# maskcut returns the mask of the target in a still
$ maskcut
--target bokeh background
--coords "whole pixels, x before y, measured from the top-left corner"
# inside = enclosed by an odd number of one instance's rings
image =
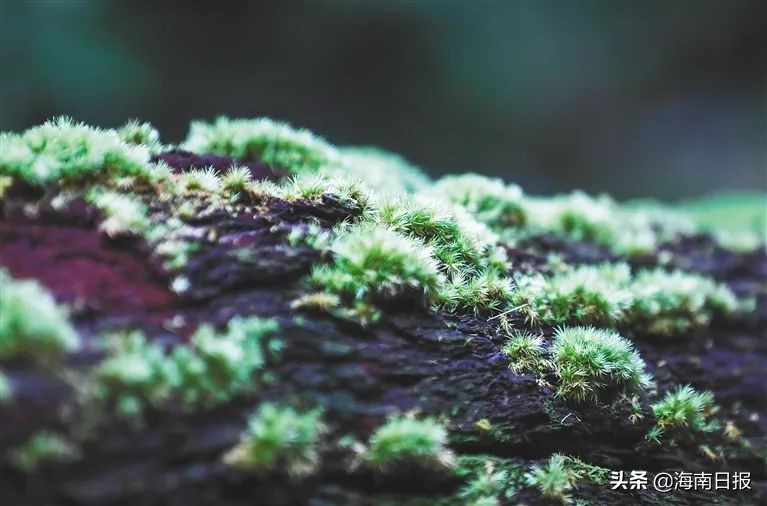
[[[473,170],[522,184],[528,192],[546,194],[581,188],[590,192],[610,192],[619,198],[652,197],[673,201],[728,190],[767,191],[767,2],[742,0],[627,2],[293,1],[6,1],[2,1],[0,119],[1,130],[22,130],[55,115],[66,114],[90,123],[113,127],[135,117],[155,123],[167,143],[183,139],[190,119],[209,119],[221,114],[242,117],[267,115],[307,127],[338,144],[378,145],[402,154],[434,175]]]

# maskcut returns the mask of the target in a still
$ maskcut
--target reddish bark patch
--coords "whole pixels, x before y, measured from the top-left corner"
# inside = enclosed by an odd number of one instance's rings
[[[47,287],[58,301],[69,304],[88,313],[94,313],[105,316],[135,315],[136,319],[149,320],[168,314],[176,297],[167,287],[167,283],[141,259],[141,253],[135,245],[112,246],[105,241],[97,230],[63,226],[48,226],[24,223],[0,223],[0,263],[9,270],[13,277],[35,279]]]
[[[234,165],[247,167],[250,171],[251,175],[254,180],[271,180],[276,181],[285,177],[286,173],[279,169],[257,161],[239,161],[227,156],[223,156],[214,154],[197,154],[181,150],[172,150],[151,157],[153,162],[162,161],[174,169],[175,174],[183,173],[193,169],[203,169],[211,167],[221,172],[225,171]]]

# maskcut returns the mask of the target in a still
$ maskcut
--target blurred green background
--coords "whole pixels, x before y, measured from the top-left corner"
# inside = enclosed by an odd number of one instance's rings
[[[60,113],[103,126],[115,126],[134,116],[154,123],[168,143],[183,139],[190,119],[212,118],[219,114],[243,117],[267,115],[309,128],[339,144],[374,144],[401,153],[434,175],[475,170],[519,183],[532,193],[550,193],[579,188],[592,192],[609,192],[621,199],[646,196],[679,201],[719,191],[767,189],[767,2],[740,0],[641,2],[278,1],[253,2],[133,1],[2,1],[0,124],[2,130],[22,130]]]

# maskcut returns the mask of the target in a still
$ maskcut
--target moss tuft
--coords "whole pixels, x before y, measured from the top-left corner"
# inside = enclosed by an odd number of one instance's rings
[[[278,122],[268,118],[246,119],[231,119],[219,116],[213,123],[193,122],[183,148],[198,153],[214,153],[229,156],[239,160],[256,160],[292,173],[316,173],[325,165],[338,163],[340,155],[337,150],[321,138],[306,130],[296,129],[286,123]]]
[[[560,382],[557,394],[578,401],[598,398],[601,391],[608,387],[619,387],[629,392],[649,386],[650,377],[645,371],[645,364],[631,343],[612,330],[605,330],[588,327],[561,328],[556,331],[551,350],[555,372]]]
[[[391,416],[387,422],[378,428],[371,437],[365,457],[367,461],[372,467],[380,472],[389,472],[401,465],[413,464],[431,468],[439,468],[452,467],[454,463],[454,457],[447,447],[447,433],[444,427],[433,419],[428,418],[420,420],[405,416]]]
[[[660,401],[652,405],[657,424],[661,431],[668,429],[685,429],[695,432],[708,431],[717,426],[708,419],[715,410],[713,394],[709,392],[698,392],[687,384],[667,393]]]
[[[78,345],[78,338],[68,319],[67,311],[57,304],[49,292],[36,282],[16,280],[12,279],[5,269],[0,269],[0,334],[2,341],[0,348],[0,358],[7,358],[19,356],[49,364],[56,362],[63,353],[75,350]]]
[[[317,265],[312,271],[311,282],[331,293],[360,301],[375,302],[398,300],[408,300],[426,304],[434,298],[441,277],[431,250],[419,241],[407,238],[390,229],[367,224],[363,224],[339,233],[331,245],[336,258],[332,265]]]
[[[9,175],[37,185],[75,181],[87,178],[104,177],[135,176],[148,178],[150,150],[144,145],[125,142],[117,131],[94,128],[65,117],[61,117],[30,129],[21,134],[7,133],[0,134],[0,175]]]
[[[517,374],[528,372],[540,372],[547,368],[549,364],[543,345],[543,338],[539,335],[535,335],[522,331],[517,331],[513,333],[502,347],[500,351],[510,359],[510,368]]]
[[[567,465],[566,456],[559,454],[554,454],[549,459],[545,465],[534,465],[526,476],[526,480],[528,485],[536,488],[546,497],[558,500],[564,503],[568,502],[570,499],[569,493],[576,484],[578,477],[577,473]]]
[[[294,478],[303,478],[315,472],[319,462],[318,444],[320,436],[324,430],[322,422],[322,411],[318,409],[304,412],[299,412],[290,407],[284,407],[269,403],[261,405],[258,410],[249,420],[247,430],[243,433],[240,443],[229,451],[223,458],[226,464],[239,469],[258,472],[282,471]]]
[[[60,463],[71,462],[80,458],[80,450],[71,442],[60,435],[48,432],[38,432],[25,443],[14,451],[12,455],[12,460],[15,465],[24,472],[31,473],[39,469],[39,467],[47,463]]]

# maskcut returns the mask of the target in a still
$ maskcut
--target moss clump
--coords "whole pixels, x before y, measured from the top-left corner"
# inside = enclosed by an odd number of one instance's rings
[[[56,303],[50,293],[35,281],[22,281],[12,279],[5,269],[0,269],[0,334],[2,341],[0,348],[0,358],[7,358],[19,356],[49,364],[56,362],[63,353],[75,350],[78,345],[78,338],[68,319],[68,312]]]
[[[213,405],[228,401],[234,396],[256,386],[258,380],[255,374],[264,364],[264,352],[269,346],[262,338],[278,328],[273,321],[253,317],[231,319],[224,333],[217,333],[210,325],[203,325],[193,335],[189,346],[176,346],[168,354],[161,346],[148,342],[139,331],[116,336],[109,341],[110,353],[96,368],[93,379],[93,400],[111,403],[118,415],[135,419],[148,405],[159,406],[173,400],[187,407]]]
[[[661,269],[643,270],[632,276],[628,264],[618,263],[593,266],[582,266],[549,276],[520,276],[517,280],[518,289],[511,296],[512,302],[529,321],[550,324],[588,324],[604,326],[620,325],[641,328],[660,335],[678,335],[689,329],[706,325],[715,314],[730,314],[742,306],[729,288],[703,276],[679,271],[667,272]]]
[[[680,334],[692,328],[706,325],[715,314],[730,314],[738,309],[740,305],[736,297],[729,288],[703,276],[679,271],[667,272],[660,269],[639,272],[630,286],[633,302],[628,318],[654,334],[667,335]]]
[[[502,180],[469,173],[455,176],[447,176],[439,180],[429,189],[429,193],[463,207],[477,220],[487,225],[497,233],[502,234],[506,231],[524,226],[527,220],[526,212],[524,208],[524,196],[521,189],[515,185],[506,185]]]
[[[578,481],[578,474],[568,466],[565,456],[560,454],[554,454],[549,459],[545,465],[534,465],[526,475],[526,479],[527,485],[537,488],[542,495],[565,503],[570,500],[569,493]]]
[[[12,460],[15,465],[24,472],[31,473],[35,471],[42,465],[48,463],[60,463],[71,462],[80,458],[80,451],[74,444],[62,436],[48,432],[39,432],[33,436],[25,443],[14,451],[12,455]]]
[[[476,314],[484,314],[501,310],[505,307],[512,298],[513,291],[512,280],[492,270],[480,272],[474,275],[465,275],[461,273],[457,273],[449,277],[439,288],[437,296],[437,306],[449,312],[455,312],[461,310],[468,310]]]
[[[110,237],[125,235],[141,235],[148,231],[150,224],[146,205],[137,198],[107,190],[95,190],[88,193],[87,200],[97,207],[106,218],[100,225],[100,229]]]
[[[126,142],[117,131],[94,128],[65,117],[61,117],[28,130],[21,134],[7,133],[0,134],[0,174],[17,177],[29,183],[38,185],[69,182],[88,178],[129,176],[148,177],[149,167],[149,150],[145,145]]]
[[[490,268],[497,268],[502,271],[505,267],[505,258],[495,250],[498,238],[486,227],[472,218],[460,208],[451,206],[436,200],[417,198],[397,198],[387,200],[380,205],[376,219],[381,223],[404,235],[418,239],[430,246],[448,274],[474,274]]]
[[[457,457],[457,464],[455,470],[455,474],[464,480],[466,484],[458,491],[458,497],[469,504],[499,504],[499,498],[509,500],[525,485],[524,470],[521,464],[509,460],[491,456],[479,455],[462,455]]]
[[[183,148],[198,153],[214,153],[229,156],[239,160],[256,160],[292,173],[314,173],[329,164],[337,164],[340,156],[337,150],[321,138],[306,130],[296,129],[286,123],[278,122],[268,118],[246,119],[231,119],[219,116],[213,123],[193,122]]]
[[[539,335],[535,335],[522,331],[517,331],[513,333],[502,347],[500,351],[510,359],[510,367],[514,372],[518,374],[526,372],[539,372],[547,368],[549,364],[543,345],[543,338]]]
[[[454,463],[454,456],[446,446],[447,440],[447,433],[444,427],[431,417],[421,420],[406,416],[393,416],[388,419],[386,423],[379,427],[370,438],[368,448],[365,457],[367,462],[377,471],[385,473],[394,470],[397,466],[411,464],[432,468],[439,468],[452,467]]]
[[[311,282],[327,291],[347,298],[371,303],[396,300],[408,300],[423,304],[430,302],[435,296],[441,277],[431,249],[419,241],[404,236],[388,228],[365,224],[340,232],[331,245],[335,258],[333,265],[318,265],[312,270]]]
[[[341,167],[334,171],[332,167],[325,170],[329,173],[340,176],[358,178],[371,187],[384,194],[394,194],[413,193],[427,187],[429,180],[423,171],[398,155],[374,147],[345,147],[340,149],[342,160]]]
[[[548,277],[540,276],[520,277],[517,281],[519,290],[512,295],[513,304],[519,307],[529,320],[552,324],[578,324],[611,325],[621,320],[625,311],[631,305],[631,295],[626,286],[631,277],[629,267],[624,264],[604,264],[597,266],[583,266]]]
[[[247,430],[243,433],[240,443],[228,452],[224,457],[224,463],[239,469],[259,472],[282,471],[294,478],[302,478],[314,473],[319,462],[318,443],[324,428],[322,421],[322,411],[318,409],[304,412],[299,412],[290,407],[284,407],[269,403],[260,406],[258,410],[249,420]]]
[[[631,343],[614,331],[598,329],[591,327],[569,327],[556,330],[551,350],[555,372],[560,382],[557,394],[578,401],[589,399],[597,399],[601,391],[609,386],[622,388],[629,392],[648,386],[650,379],[645,370],[645,364]]]
[[[141,145],[147,147],[153,154],[161,151],[164,147],[160,142],[159,132],[148,122],[141,123],[137,120],[131,120],[117,130],[119,137],[126,143],[134,145]]]
[[[276,195],[288,201],[306,200],[321,204],[323,197],[331,197],[342,203],[362,210],[368,207],[370,199],[370,191],[361,181],[353,178],[330,177],[318,174],[302,174],[291,178],[285,183],[279,186],[275,190]]]
[[[709,392],[699,392],[687,384],[667,393],[661,400],[651,406],[657,421],[657,425],[662,431],[668,429],[683,429],[698,432],[711,430],[717,426],[709,418],[715,410],[713,394]]]

